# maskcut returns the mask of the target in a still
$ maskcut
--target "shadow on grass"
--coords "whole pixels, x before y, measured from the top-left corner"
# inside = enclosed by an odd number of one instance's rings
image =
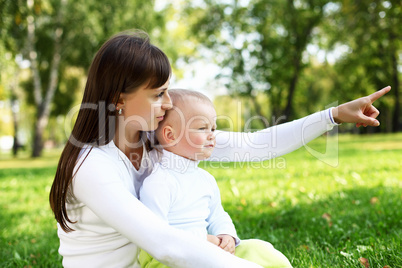
[[[259,238],[270,242],[291,259],[292,263],[295,267],[362,267],[358,260],[361,256],[368,259],[371,267],[383,267],[387,264],[391,267],[402,267],[402,260],[400,252],[402,252],[402,212],[401,207],[402,199],[401,188],[379,187],[373,188],[358,188],[347,190],[328,196],[324,199],[315,200],[310,203],[301,203],[294,205],[285,202],[282,206],[272,207],[272,203],[253,205],[252,200],[246,200],[249,205],[245,206],[240,202],[224,204],[225,209],[232,217],[241,238]]]

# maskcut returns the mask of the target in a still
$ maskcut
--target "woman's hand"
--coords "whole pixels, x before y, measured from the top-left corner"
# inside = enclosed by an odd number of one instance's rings
[[[232,237],[232,236],[225,234],[221,234],[216,236],[220,239],[220,242],[219,247],[226,251],[227,251],[232,254],[236,253],[235,252],[235,238]]]
[[[379,121],[375,118],[379,115],[379,111],[371,104],[375,101],[390,91],[392,87],[388,86],[368,96],[364,97],[342,104],[337,107],[333,108],[332,112],[335,122],[340,123],[356,123],[356,127],[365,126],[378,126],[380,125]]]

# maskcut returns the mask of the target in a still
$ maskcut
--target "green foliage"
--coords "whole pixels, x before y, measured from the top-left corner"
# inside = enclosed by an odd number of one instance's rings
[[[201,44],[215,50],[217,62],[227,70],[219,76],[225,78],[227,88],[234,95],[244,95],[252,98],[256,91],[262,91],[268,95],[272,114],[277,117],[284,115],[289,119],[294,118],[295,114],[293,106],[294,95],[298,88],[298,80],[301,79],[302,72],[310,63],[303,59],[303,54],[312,37],[314,28],[318,26],[323,18],[323,7],[329,1],[261,1],[257,0],[245,5],[239,1],[235,1],[229,4],[218,1],[207,1],[207,8],[195,6],[187,8],[189,15],[198,14],[192,21],[194,34],[201,40]]]
[[[266,104],[268,102],[265,94],[259,93],[251,99],[247,97],[234,97],[225,95],[221,96],[217,96],[214,100],[214,104],[217,114],[217,123],[218,129],[229,131],[254,131],[262,129],[274,124],[278,124],[280,122],[275,118],[271,118],[269,108]],[[256,114],[260,116],[251,116]],[[257,112],[257,107],[260,109]]]
[[[224,207],[232,217],[241,238],[257,238],[269,241],[290,259],[294,267],[362,267],[358,258],[366,258],[371,267],[400,267],[402,263],[401,254],[401,239],[402,235],[400,227],[402,223],[401,202],[402,179],[400,169],[402,158],[402,134],[391,135],[349,136],[339,136],[339,165],[333,168],[315,158],[302,148],[288,155],[260,163],[214,163],[202,162],[201,167],[205,168],[216,177],[220,188]],[[48,195],[53,178],[59,152],[54,152],[34,160],[24,156],[20,159],[1,158],[0,179],[0,190],[2,194],[0,201],[0,267],[6,267],[61,267],[61,259],[57,251],[59,244],[56,233],[56,225],[48,204]],[[317,139],[308,145],[318,151],[325,151],[325,139]]]
[[[264,92],[268,97],[270,113],[277,117],[284,115],[289,119],[297,118],[322,108],[327,104],[337,101],[341,103],[363,96],[388,85],[392,86],[393,90],[387,97],[379,100],[377,104],[381,111],[380,120],[387,123],[378,130],[389,131],[392,127],[395,132],[402,123],[400,117],[400,98],[401,60],[400,56],[402,36],[398,26],[402,24],[402,9],[399,1],[331,1],[325,0],[303,1],[231,1],[209,0],[201,4],[189,0],[185,9],[194,37],[202,48],[209,48],[213,55],[211,58],[222,67],[222,71],[218,76],[232,95],[253,98],[257,91]],[[256,110],[255,115],[261,115]]]
[[[81,71],[71,74],[71,70],[77,69],[86,70],[99,46],[111,36],[122,31],[132,29],[141,29],[159,38],[159,43],[169,47],[168,38],[165,38],[165,13],[154,11],[154,1],[131,1],[127,0],[101,1],[94,0],[82,1],[52,0],[33,1],[18,0],[14,1],[4,0],[0,5],[0,12],[2,16],[0,20],[0,48],[5,47],[13,60],[19,55],[31,61],[32,74],[20,84],[27,96],[23,101],[36,108],[34,120],[30,129],[34,129],[33,155],[40,155],[43,130],[34,127],[47,125],[48,118],[66,114],[76,101],[78,90],[83,88],[80,82],[85,73]],[[8,85],[7,81],[1,81],[1,85]],[[33,75],[37,72],[37,76]]]
[[[324,26],[329,40],[332,47],[341,44],[346,45],[348,51],[341,59],[336,62],[335,67],[338,74],[338,78],[341,82],[343,86],[343,90],[334,92],[341,99],[345,97],[352,98],[363,95],[388,85],[392,86],[393,90],[389,96],[380,100],[377,105],[380,109],[388,112],[380,115],[380,119],[393,118],[391,125],[394,131],[397,131],[402,123],[400,108],[401,103],[400,96],[401,86],[400,82],[401,72],[399,67],[401,63],[400,55],[402,48],[402,33],[398,29],[402,22],[402,9],[400,1],[380,1],[364,1],[360,2],[346,1],[339,1],[341,7],[339,11],[334,13],[329,16],[327,22],[330,26]]]

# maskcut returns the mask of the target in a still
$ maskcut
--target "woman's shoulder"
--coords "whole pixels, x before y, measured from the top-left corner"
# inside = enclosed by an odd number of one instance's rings
[[[76,168],[83,169],[93,169],[100,170],[104,172],[111,169],[118,168],[123,165],[125,160],[123,156],[115,146],[110,144],[111,143],[101,146],[85,146],[82,148],[76,164]]]
[[[80,157],[75,166],[74,172],[73,187],[74,195],[76,192],[85,193],[97,187],[111,187],[114,185],[119,185],[130,190],[134,195],[135,191],[133,182],[134,176],[130,171],[129,164],[121,157],[119,152],[111,147],[100,146],[98,147],[94,146],[94,147],[83,148]]]

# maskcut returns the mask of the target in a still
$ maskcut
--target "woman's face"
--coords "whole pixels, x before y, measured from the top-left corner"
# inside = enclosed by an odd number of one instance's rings
[[[123,109],[122,114],[124,117],[124,125],[126,130],[135,131],[154,131],[158,126],[159,122],[163,120],[166,110],[171,109],[172,105],[168,91],[169,79],[165,84],[158,88],[150,89],[146,89],[145,86],[132,93],[122,93],[121,98],[123,101],[123,107],[118,107]]]

